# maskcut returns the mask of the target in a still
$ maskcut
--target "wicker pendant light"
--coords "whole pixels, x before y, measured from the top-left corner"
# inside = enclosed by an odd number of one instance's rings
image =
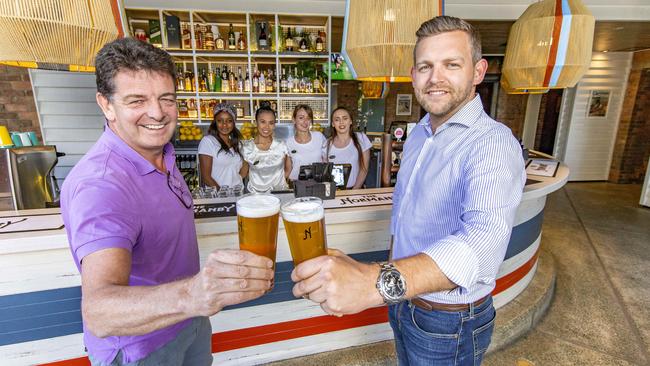
[[[346,0],[346,9],[343,40],[343,53],[353,74],[356,79],[370,81],[399,82],[411,82],[410,71],[413,64],[413,49],[416,39],[415,33],[421,24],[425,21],[442,14],[442,1],[424,0]]]
[[[507,94],[543,94],[547,93],[550,89],[517,89],[512,87],[509,83],[506,77],[502,75],[500,82],[501,85],[504,90]]]
[[[362,81],[361,85],[361,89],[362,95],[364,99],[379,99],[384,98],[388,94],[389,88],[389,83],[385,82],[367,81]]]
[[[544,0],[530,5],[522,15],[513,25],[510,31],[502,72],[511,88],[517,90],[540,90],[573,87],[582,77],[589,67],[591,59],[595,22],[595,18],[581,0]]]
[[[123,35],[119,0],[13,0],[9,1],[0,1],[0,63],[16,66],[77,71],[89,71],[94,69],[93,64],[95,55],[103,45]]]

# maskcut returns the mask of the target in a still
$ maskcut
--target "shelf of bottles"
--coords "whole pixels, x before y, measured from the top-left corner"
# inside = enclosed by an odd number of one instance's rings
[[[209,11],[187,11],[152,9],[125,9],[131,35],[165,49],[174,57],[177,69],[176,85],[178,98],[179,126],[176,136],[177,143],[188,146],[197,145],[210,123],[212,110],[215,104],[226,100],[236,106],[239,126],[247,122],[252,122],[255,110],[266,100],[278,113],[279,123],[290,122],[292,109],[298,103],[308,103],[314,110],[314,124],[328,125],[330,85],[330,70],[326,66],[331,54],[331,16],[240,13]]]

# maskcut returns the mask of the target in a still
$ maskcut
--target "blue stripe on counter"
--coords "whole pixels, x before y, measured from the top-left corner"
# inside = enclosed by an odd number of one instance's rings
[[[82,332],[80,307],[81,291],[80,287],[70,287],[12,295],[0,296],[0,346],[17,343],[57,337]],[[276,263],[276,280],[274,288],[270,293],[256,300],[226,308],[234,309],[293,300],[295,299],[291,291],[293,286],[290,275],[294,265],[291,261]],[[530,220],[514,227],[506,255],[506,259],[516,255],[530,246],[537,238],[541,231],[543,211]],[[360,253],[350,255],[356,260],[367,262],[374,261],[386,261],[388,254],[388,250]]]

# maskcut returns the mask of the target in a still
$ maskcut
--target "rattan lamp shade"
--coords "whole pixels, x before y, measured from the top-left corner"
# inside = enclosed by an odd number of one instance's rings
[[[122,35],[122,28],[117,0],[0,0],[0,62],[17,66],[57,69],[84,70],[92,69],[95,55],[102,46]]]
[[[505,76],[502,76],[500,82],[501,85],[504,90],[507,94],[542,94],[546,93],[550,90],[548,89],[532,89],[534,90],[526,89],[517,89],[512,87]]]
[[[513,25],[510,32],[502,72],[513,90],[537,90],[573,87],[589,68],[592,52],[595,18],[584,4],[579,0],[545,0],[530,5],[522,15]]]
[[[413,64],[413,48],[416,40],[415,33],[422,22],[442,14],[442,1],[422,0],[347,0],[343,42],[343,52],[351,67],[356,79],[368,81],[401,82],[411,82],[410,71]]]

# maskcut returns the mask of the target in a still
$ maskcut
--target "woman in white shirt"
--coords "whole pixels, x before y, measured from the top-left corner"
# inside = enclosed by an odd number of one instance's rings
[[[256,112],[255,116],[257,128],[257,136],[253,139],[244,142],[242,152],[245,161],[248,163],[249,171],[247,188],[249,192],[263,192],[284,190],[289,189],[286,180],[290,170],[290,161],[288,157],[288,150],[286,144],[273,138],[273,134],[276,122],[275,111],[267,106],[262,106]]]
[[[371,142],[365,134],[358,132],[353,132],[352,126],[353,122],[351,114],[345,107],[338,107],[332,113],[331,119],[332,129],[332,136],[328,139],[324,148],[324,152],[328,162],[332,162],[336,164],[351,164],[351,170],[347,184],[347,188],[358,189],[363,187],[368,171],[369,166]]]
[[[291,171],[288,178],[293,181],[298,180],[301,165],[309,165],[316,162],[323,162],[322,148],[326,141],[325,137],[321,132],[315,131],[309,131],[313,121],[313,112],[310,106],[305,104],[299,104],[294,109],[292,117],[295,129],[295,135],[288,138],[287,143],[291,166]]]
[[[236,111],[234,107],[226,103],[220,103],[215,106],[213,115],[213,119],[208,129],[208,134],[203,138],[199,144],[198,150],[202,183],[207,186],[219,187],[224,186],[232,187],[238,185],[243,185],[242,179],[247,176],[248,166],[244,161],[241,152],[241,134],[235,125],[236,119]]]

